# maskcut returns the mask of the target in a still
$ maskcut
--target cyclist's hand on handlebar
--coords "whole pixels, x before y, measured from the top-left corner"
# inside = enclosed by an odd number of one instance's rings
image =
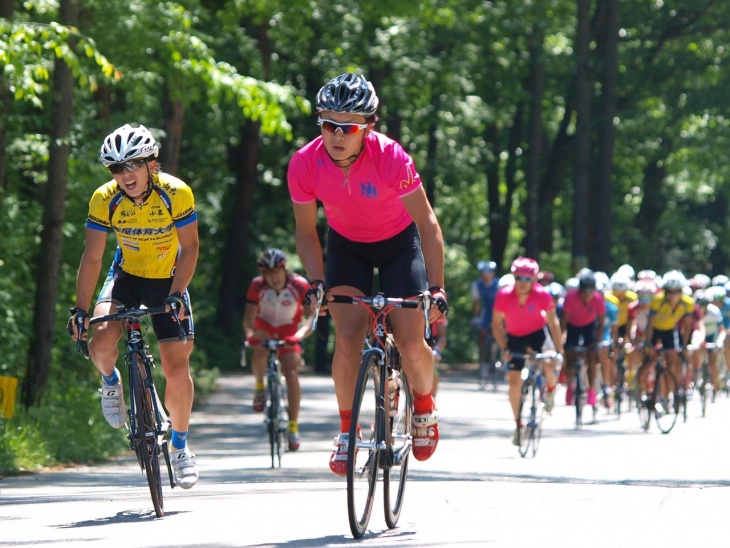
[[[302,339],[296,336],[292,335],[293,336],[287,336],[282,339],[287,346],[294,346],[300,343]]]
[[[166,311],[175,312],[179,319],[186,319],[190,314],[190,310],[186,304],[180,292],[176,292],[171,294],[163,301],[166,308]]]
[[[79,308],[71,308],[70,311],[71,315],[68,320],[67,324],[67,328],[71,337],[75,341],[79,341],[79,326],[83,326],[81,333],[81,340],[86,340],[86,331],[88,330],[90,317],[87,311]]]
[[[432,322],[442,315],[444,317],[448,315],[449,307],[445,290],[438,286],[434,286],[428,289],[431,294],[431,308],[429,320]]]
[[[257,346],[261,345],[261,339],[251,336],[246,339],[246,343],[250,346]]]
[[[326,294],[330,289],[323,280],[313,280],[307,293],[305,299],[305,305],[314,311],[319,305],[320,315],[324,315],[327,305],[325,298]]]

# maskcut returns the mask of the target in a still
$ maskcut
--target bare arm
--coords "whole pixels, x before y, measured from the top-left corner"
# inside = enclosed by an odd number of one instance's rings
[[[553,309],[546,312],[546,320],[556,351],[562,354],[564,351],[562,340],[562,336],[561,327],[555,310]]]
[[[180,253],[177,264],[170,293],[178,292],[183,293],[187,288],[192,278],[195,271],[199,254],[199,248],[198,225],[196,221],[183,227],[177,229],[178,238],[180,245]]]
[[[429,287],[438,286],[444,289],[444,245],[442,231],[431,206],[428,201],[424,190],[422,186],[415,191],[402,198],[404,205],[416,224],[419,230],[429,283]]]
[[[506,333],[504,319],[504,315],[501,311],[493,310],[491,327],[493,336],[497,345],[503,352],[507,347]]]
[[[317,211],[316,200],[305,204],[297,203],[292,203],[296,225],[296,248],[299,256],[310,280],[324,280],[324,268],[323,253],[317,232]]]
[[[258,306],[256,304],[248,302],[245,307],[244,312],[242,328],[243,327],[244,336],[247,338],[253,336],[254,331],[253,328],[255,318],[258,310]]]

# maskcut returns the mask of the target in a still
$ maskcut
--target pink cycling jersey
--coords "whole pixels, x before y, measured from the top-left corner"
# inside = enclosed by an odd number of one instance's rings
[[[606,312],[605,300],[602,294],[598,291],[594,291],[588,302],[584,302],[581,297],[579,288],[568,291],[564,300],[563,309],[563,314],[568,314],[568,323],[573,326],[578,327],[584,327],[594,322],[598,316],[605,316]]]
[[[295,273],[291,273],[288,278],[286,285],[281,291],[277,292],[266,284],[262,276],[258,276],[252,280],[246,295],[246,301],[258,305],[257,320],[261,319],[274,328],[286,325],[298,326],[303,316],[303,303],[310,285],[306,279]]]
[[[527,298],[524,305],[520,305],[519,298],[514,286],[505,286],[497,292],[493,309],[503,314],[507,333],[514,336],[525,336],[540,330],[547,324],[546,312],[555,309],[555,305],[549,292],[541,285],[534,283],[532,289]]]
[[[350,166],[348,175],[333,163],[325,149],[321,136],[313,140],[295,153],[288,167],[288,184],[292,201],[296,203],[309,203],[317,199],[322,201],[329,226],[344,237],[353,241],[367,243],[385,240],[403,231],[413,220],[400,199],[421,186],[421,180],[412,159],[397,142],[380,133],[371,131],[364,140],[364,149],[358,159]]]

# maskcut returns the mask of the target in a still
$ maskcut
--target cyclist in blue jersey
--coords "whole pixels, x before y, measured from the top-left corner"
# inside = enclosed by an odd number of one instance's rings
[[[481,274],[479,279],[475,280],[471,285],[471,291],[473,299],[473,311],[472,326],[477,332],[479,348],[483,348],[486,340],[492,334],[491,329],[493,310],[496,295],[499,288],[499,281],[496,275],[497,266],[495,262],[491,261],[481,261],[477,264],[477,268]]]

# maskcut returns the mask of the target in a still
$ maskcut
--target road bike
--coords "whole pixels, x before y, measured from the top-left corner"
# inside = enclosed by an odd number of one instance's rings
[[[583,409],[587,401],[587,397],[588,383],[586,367],[585,354],[589,351],[589,347],[582,345],[566,348],[566,352],[573,352],[577,354],[573,366],[575,372],[573,382],[573,393],[576,417],[575,420],[575,428],[580,429],[584,425],[583,416]],[[596,422],[597,407],[592,405],[593,413],[593,422]]]
[[[620,419],[624,405],[630,410],[631,406],[631,397],[627,377],[626,354],[632,350],[631,343],[622,344],[622,340],[619,339],[618,349],[616,351],[616,360],[615,364],[616,376],[616,381],[614,393],[614,411]]]
[[[701,405],[702,417],[706,417],[706,413],[708,401],[714,402],[715,398],[715,389],[709,366],[709,362],[710,354],[716,351],[718,347],[715,343],[707,343],[703,345],[704,350],[701,368],[693,372],[693,381],[692,385],[693,393],[698,393]],[[691,346],[687,348],[692,351],[699,351],[703,349],[698,346]]]
[[[186,341],[184,330],[176,313],[165,310],[165,307],[127,309],[121,305],[117,305],[117,311],[112,314],[90,318],[89,325],[119,320],[126,335],[124,361],[127,367],[129,378],[128,385],[130,406],[128,410],[128,421],[125,425],[128,433],[129,446],[135,452],[141,470],[145,472],[150,491],[152,501],[157,517],[164,517],[164,507],[160,459],[162,454],[166,465],[171,489],[176,487],[170,461],[168,443],[166,436],[171,424],[157,393],[152,374],[154,360],[145,341],[149,329],[143,318],[157,314],[169,314],[174,320],[178,328],[178,337],[180,341]],[[77,348],[89,359],[88,346],[81,336],[85,329],[81,318]]]
[[[260,341],[252,339],[246,342],[245,346],[261,346],[267,350],[267,365],[265,374],[266,386],[266,393],[265,422],[270,448],[271,468],[281,467],[282,447],[286,438],[289,423],[288,414],[288,405],[286,383],[282,378],[281,364],[278,358],[278,349],[290,343],[284,340],[269,339]],[[245,352],[242,356],[242,365],[245,366]]]
[[[665,435],[671,431],[676,423],[679,414],[680,402],[680,387],[675,377],[665,366],[665,353],[673,350],[656,346],[655,350],[656,354],[656,364],[646,362],[642,365],[637,373],[640,389],[639,395],[638,410],[641,427],[647,432],[649,428],[652,415],[660,431]]]
[[[512,359],[524,359],[524,364],[521,373],[522,384],[521,389],[521,398],[519,408],[520,428],[520,436],[519,453],[524,458],[531,449],[533,458],[536,455],[541,438],[544,409],[544,403],[545,379],[542,372],[544,360],[557,359],[562,362],[562,357],[555,350],[542,353],[512,353]]]
[[[396,527],[403,505],[412,441],[413,397],[408,378],[401,368],[400,357],[388,325],[388,315],[396,308],[424,308],[425,338],[431,337],[428,316],[431,296],[426,292],[418,296],[406,299],[387,297],[381,293],[375,296],[363,297],[332,293],[328,304],[336,303],[359,305],[367,311],[370,319],[369,335],[366,341],[355,390],[347,457],[347,487],[348,515],[351,532],[355,538],[361,538],[365,533],[371,516],[379,471],[382,471],[385,521],[389,529]],[[317,306],[315,319],[320,311]]]
[[[485,390],[488,385],[492,386],[492,390],[496,392],[500,376],[503,376],[502,365],[499,360],[500,352],[495,339],[491,333],[485,339],[480,347],[479,356],[480,361],[479,370],[479,375],[480,389]]]

